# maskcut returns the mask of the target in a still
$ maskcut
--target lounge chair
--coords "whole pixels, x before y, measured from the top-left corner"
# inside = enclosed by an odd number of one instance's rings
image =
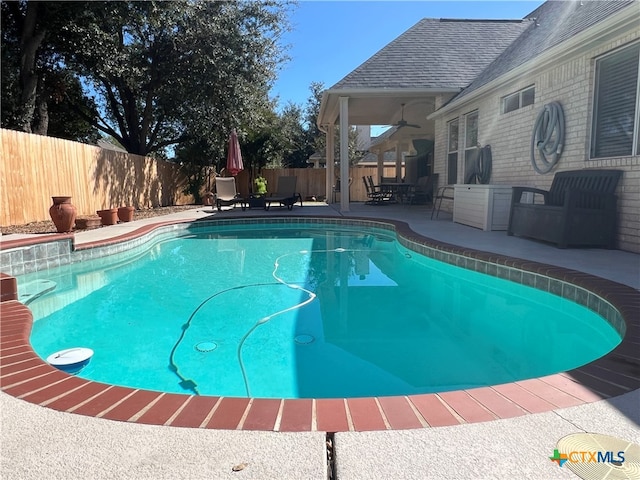
[[[243,210],[245,211],[246,205],[242,197],[237,193],[235,179],[234,177],[216,177],[215,181],[216,191],[216,207],[220,212],[222,206],[235,206],[236,203],[240,203]]]
[[[278,203],[282,206],[286,206],[288,210],[292,210],[294,204],[299,200],[301,208],[303,206],[301,194],[296,191],[297,176],[282,176],[278,178],[277,191],[273,193],[265,198],[265,210],[269,210],[272,203]]]

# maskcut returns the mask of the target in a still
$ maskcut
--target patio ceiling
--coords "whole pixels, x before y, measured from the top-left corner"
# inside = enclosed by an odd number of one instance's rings
[[[426,117],[435,111],[436,97],[443,94],[451,95],[458,92],[457,88],[445,90],[407,89],[390,90],[382,88],[372,88],[370,89],[328,89],[323,94],[318,120],[318,124],[323,126],[339,123],[339,97],[348,97],[348,125],[391,125],[401,119],[402,104],[405,103],[404,119],[411,123],[422,125],[427,125]],[[406,127],[400,130],[408,131],[413,129]]]

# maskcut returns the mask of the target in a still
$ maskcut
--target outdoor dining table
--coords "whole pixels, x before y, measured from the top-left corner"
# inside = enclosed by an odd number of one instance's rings
[[[402,204],[405,197],[406,198],[412,188],[416,185],[412,183],[398,182],[384,182],[379,185],[381,191],[385,192],[389,192]]]

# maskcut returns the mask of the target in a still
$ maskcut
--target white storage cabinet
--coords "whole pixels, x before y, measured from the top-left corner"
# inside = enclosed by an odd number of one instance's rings
[[[485,230],[507,230],[511,200],[512,190],[511,186],[503,185],[477,185],[457,184],[454,188],[454,198],[453,221]]]

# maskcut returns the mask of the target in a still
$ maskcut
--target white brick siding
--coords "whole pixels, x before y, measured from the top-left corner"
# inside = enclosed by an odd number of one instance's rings
[[[624,174],[618,188],[618,248],[629,251],[640,253],[640,156],[589,160],[589,146],[595,63],[595,57],[639,38],[639,32],[632,32],[598,47],[580,56],[530,76],[524,75],[492,92],[472,100],[443,116],[436,118],[436,140],[434,158],[435,172],[440,174],[439,186],[446,184],[447,160],[447,122],[458,117],[460,128],[460,150],[458,162],[458,182],[462,182],[464,173],[463,160],[464,114],[477,109],[479,113],[479,128],[478,137],[481,145],[492,145],[493,168],[490,183],[533,186],[548,190],[556,171],[590,168],[608,168],[624,170]],[[530,145],[534,123],[543,106],[555,100],[562,104],[565,116],[565,146],[559,162],[550,174],[540,175],[535,172],[530,162]],[[501,114],[501,97],[516,92],[530,85],[535,85],[535,104],[505,114]],[[453,205],[444,203],[442,209],[451,211]]]

